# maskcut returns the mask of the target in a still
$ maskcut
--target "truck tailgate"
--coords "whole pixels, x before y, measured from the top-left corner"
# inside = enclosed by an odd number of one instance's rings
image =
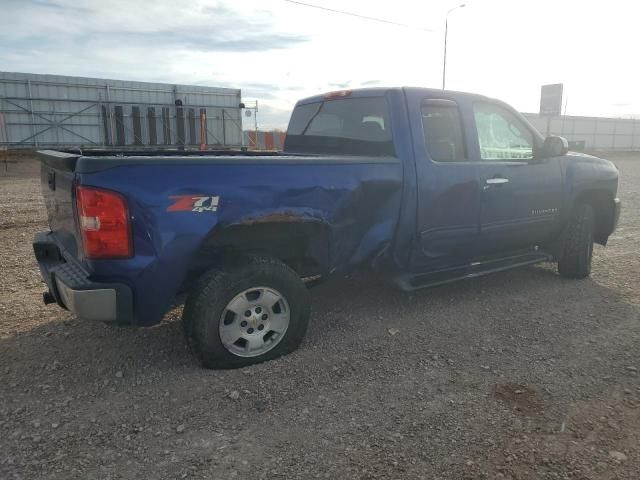
[[[46,207],[49,227],[53,233],[57,243],[73,257],[78,258],[78,247],[79,243],[75,224],[74,191],[74,173],[76,156],[57,152],[44,151],[40,157],[41,161],[41,188]]]

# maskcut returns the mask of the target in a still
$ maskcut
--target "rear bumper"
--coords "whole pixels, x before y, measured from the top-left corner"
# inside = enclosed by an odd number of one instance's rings
[[[34,251],[43,280],[47,285],[50,295],[45,297],[51,298],[62,307],[72,312],[80,319],[100,321],[115,321],[119,323],[131,323],[133,319],[132,296],[131,290],[127,285],[119,283],[112,283],[94,282],[89,279],[89,273],[79,264],[70,258],[66,258],[50,232],[41,232],[36,235],[33,244]]]

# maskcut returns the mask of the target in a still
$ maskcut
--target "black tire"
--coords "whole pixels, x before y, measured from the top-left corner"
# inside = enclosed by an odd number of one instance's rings
[[[595,221],[595,217],[593,209],[589,204],[578,204],[575,208],[565,234],[563,253],[558,262],[558,271],[560,275],[566,278],[579,279],[585,278],[590,275],[593,250],[593,236]]]
[[[297,349],[306,333],[310,311],[309,291],[294,270],[276,259],[265,257],[248,257],[234,266],[209,270],[197,281],[187,299],[183,314],[183,323],[185,335],[190,346],[205,368],[216,369],[237,368],[273,359],[287,354]],[[238,356],[227,349],[220,338],[219,326],[226,308],[230,301],[241,292],[258,286],[276,289],[288,302],[290,318],[288,326],[280,341],[270,350],[259,356],[247,357]]]

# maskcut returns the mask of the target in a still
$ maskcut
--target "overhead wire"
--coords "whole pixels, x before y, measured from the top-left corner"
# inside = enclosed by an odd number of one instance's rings
[[[313,8],[327,12],[349,16],[359,18],[359,19],[373,21],[406,28],[416,28],[416,29],[428,32],[433,32],[434,30],[415,26],[408,24],[393,21],[352,12],[329,8],[324,6],[307,3],[295,0],[282,0],[288,3],[295,4],[301,6]]]

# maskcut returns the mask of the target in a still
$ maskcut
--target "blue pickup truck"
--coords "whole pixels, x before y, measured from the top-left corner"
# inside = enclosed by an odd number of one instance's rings
[[[40,151],[42,188],[51,229],[36,236],[33,246],[47,288],[44,299],[89,320],[150,325],[160,322],[169,308],[184,301],[183,321],[186,338],[205,368],[238,367],[278,357],[297,348],[305,333],[310,315],[308,287],[336,273],[364,267],[389,278],[402,289],[411,290],[544,261],[557,261],[560,276],[581,279],[590,274],[593,243],[605,244],[619,221],[618,171],[610,161],[568,151],[565,138],[543,137],[518,113],[505,103],[478,95],[420,88],[386,88],[333,92],[299,101],[292,114],[282,154],[242,152],[190,152]]]

